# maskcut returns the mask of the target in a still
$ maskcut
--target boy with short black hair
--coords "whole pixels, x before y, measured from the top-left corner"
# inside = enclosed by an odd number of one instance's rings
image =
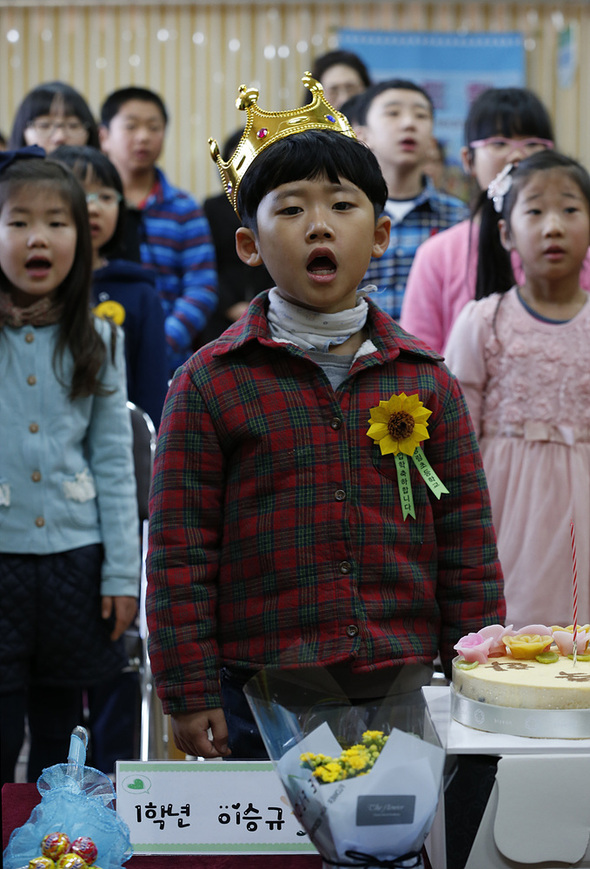
[[[468,217],[468,207],[461,200],[436,189],[425,173],[434,141],[433,133],[434,109],[431,98],[423,88],[411,81],[395,78],[372,85],[355,100],[355,131],[376,156],[388,186],[388,197],[385,210],[392,220],[392,227],[388,249],[380,260],[372,260],[365,277],[366,281],[376,285],[378,289],[375,299],[379,306],[397,320],[400,316],[403,297],[411,265],[418,246],[428,238]]]
[[[307,78],[314,102],[293,113],[294,123],[285,125],[285,113],[263,113],[256,105],[257,91],[242,89],[240,107],[248,109],[249,147],[242,140],[229,164],[222,162],[215,142],[210,142],[229,197],[243,220],[235,241],[241,259],[252,266],[264,261],[277,286],[255,298],[240,321],[182,365],[171,385],[159,434],[152,490],[147,601],[151,664],[165,712],[171,713],[176,744],[189,754],[212,757],[229,754],[240,757],[266,756],[241,690],[252,674],[265,667],[292,669],[326,667],[352,699],[384,697],[398,679],[414,688],[429,681],[439,649],[448,673],[454,645],[462,635],[504,618],[503,584],[479,450],[459,386],[437,354],[405,333],[358,289],[370,259],[386,250],[390,219],[382,213],[387,191],[376,159],[354,136],[344,117],[321,99],[321,86]],[[401,456],[421,456],[443,487],[429,487],[415,463]],[[400,482],[398,468],[406,468],[409,486]]]
[[[156,163],[162,151],[169,114],[161,97],[147,88],[132,86],[117,90],[108,96],[101,107],[100,141],[102,150],[119,170],[129,211],[129,225],[134,229],[139,245],[139,260],[154,271],[158,290],[165,312],[170,374],[188,357],[217,305],[217,279],[214,249],[207,220],[199,203],[188,193],[172,185]]]

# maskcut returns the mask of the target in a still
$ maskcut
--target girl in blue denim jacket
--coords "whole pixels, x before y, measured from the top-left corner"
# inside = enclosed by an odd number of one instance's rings
[[[109,322],[95,319],[90,310],[92,252],[85,193],[68,168],[44,157],[43,150],[34,146],[0,155],[0,595],[0,724],[2,781],[12,781],[27,718],[30,732],[29,780],[34,780],[45,766],[65,761],[71,730],[79,722],[82,688],[119,671],[125,659],[121,636],[135,617],[140,569],[136,529],[138,525],[130,417],[127,404],[123,339]]]

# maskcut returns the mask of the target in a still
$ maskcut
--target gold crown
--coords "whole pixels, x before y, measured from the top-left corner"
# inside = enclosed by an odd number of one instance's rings
[[[270,112],[260,109],[257,104],[259,93],[258,89],[241,85],[236,105],[239,110],[247,112],[247,118],[241,139],[230,159],[226,162],[222,160],[217,142],[213,138],[208,139],[212,158],[217,164],[225,191],[237,214],[237,193],[243,176],[259,154],[273,143],[294,134],[308,130],[330,130],[355,138],[355,134],[345,116],[339,112],[324,98],[322,85],[307,71],[302,78],[302,83],[312,94],[312,102],[295,110]]]

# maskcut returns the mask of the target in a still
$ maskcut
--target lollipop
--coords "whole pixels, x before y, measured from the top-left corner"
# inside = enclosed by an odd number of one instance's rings
[[[56,863],[56,869],[87,869],[88,865],[82,857],[75,853],[70,852],[60,856]]]
[[[98,851],[94,842],[90,837],[82,836],[75,839],[71,844],[69,850],[70,853],[74,853],[82,857],[87,864],[90,865],[95,861]]]
[[[70,841],[67,835],[63,832],[53,832],[44,836],[42,840],[42,853],[44,857],[48,857],[55,861],[63,854],[67,852],[70,845]]]
[[[109,777],[85,764],[88,733],[83,727],[77,725],[72,732],[66,763],[54,765],[43,770],[36,786],[41,795],[41,803],[35,807],[26,824],[13,831],[3,855],[3,869],[30,869],[48,869],[96,869],[95,860],[110,868],[121,866],[132,853],[129,829],[114,809],[115,795],[113,784]]]

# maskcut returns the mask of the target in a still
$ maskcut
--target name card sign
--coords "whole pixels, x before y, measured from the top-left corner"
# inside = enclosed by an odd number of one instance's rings
[[[318,854],[294,815],[281,783],[270,761],[117,761],[116,766],[117,811],[129,827],[134,854]]]

